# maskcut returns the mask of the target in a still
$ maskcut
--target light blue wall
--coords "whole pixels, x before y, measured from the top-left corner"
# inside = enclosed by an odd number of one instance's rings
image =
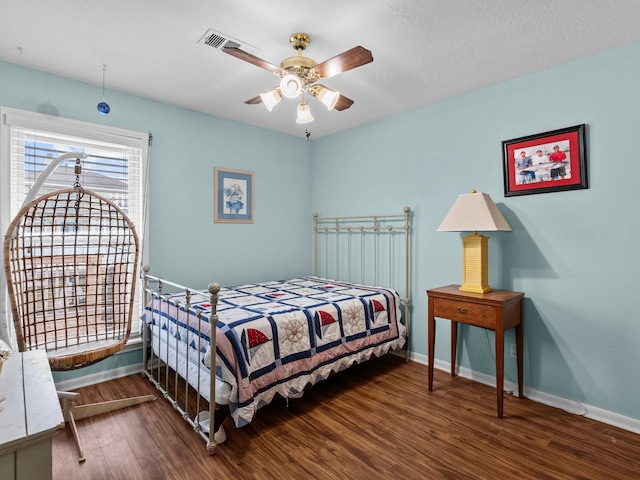
[[[215,280],[227,285],[307,274],[311,259],[310,245],[312,229],[310,189],[311,181],[310,143],[296,137],[284,135],[130,95],[107,91],[106,97],[112,111],[107,117],[98,113],[95,106],[102,100],[101,88],[53,75],[0,62],[0,105],[152,133],[153,137],[150,173],[150,262],[153,273],[200,288]],[[213,176],[214,166],[253,172],[255,187],[255,220],[253,224],[225,224],[213,222]]]
[[[490,235],[490,282],[492,287],[525,291],[525,385],[535,389],[640,420],[640,383],[638,377],[640,327],[635,310],[639,260],[632,243],[640,236],[640,225],[633,214],[640,200],[640,192],[635,184],[640,104],[636,83],[640,75],[640,43],[631,45],[458,97],[311,142],[115,92],[106,92],[113,113],[106,117],[98,115],[94,106],[102,99],[100,88],[0,62],[0,104],[153,133],[151,180],[151,262],[154,273],[199,286],[214,280],[229,284],[306,274],[310,267],[311,211],[327,215],[400,212],[406,204],[414,210],[412,248],[413,352],[426,356],[426,288],[461,282],[461,235],[434,231],[458,195],[474,189],[490,194],[514,229]],[[590,189],[585,190],[504,198],[502,183],[502,140],[587,123],[587,147]],[[252,225],[213,224],[212,179],[214,166],[254,171],[256,186],[256,223]],[[458,338],[463,345],[458,361],[473,370],[493,374],[493,338],[481,329],[462,328]],[[448,323],[439,323],[436,358],[449,361]],[[507,357],[506,378],[515,381],[515,368]],[[192,232],[189,236],[178,230],[186,224]]]
[[[411,351],[427,355],[427,288],[461,282],[461,234],[435,231],[458,195],[475,189],[490,194],[514,230],[490,234],[490,283],[493,287],[521,291],[526,293],[525,320],[525,386],[634,418],[640,419],[640,382],[638,377],[640,329],[636,306],[640,286],[637,241],[640,237],[638,171],[640,44],[631,45],[431,105],[313,142],[313,208],[319,211],[357,214],[400,211],[405,204],[414,208],[413,264],[412,280],[413,323]],[[590,189],[505,198],[502,180],[502,141],[583,123],[587,124],[586,137]],[[480,329],[462,325],[458,342],[463,344],[459,360],[462,365],[491,375],[495,372],[492,335]],[[436,358],[450,360],[449,322],[438,321]],[[506,379],[516,381],[514,361],[506,358]],[[515,338],[510,330],[506,345]]]
[[[204,288],[213,281],[228,285],[279,278],[288,278],[310,273],[312,220],[310,143],[298,137],[288,136],[129,95],[107,90],[106,97],[112,112],[107,116],[100,115],[95,107],[102,99],[101,88],[38,71],[0,62],[0,105],[140,131],[150,131],[153,136],[150,173],[150,257],[151,273],[197,288]],[[255,187],[255,220],[253,224],[226,224],[213,222],[213,178],[214,166],[253,172]],[[121,353],[90,368],[75,372],[55,373],[56,381],[67,380],[81,374],[121,367],[128,358],[140,363],[142,354]]]

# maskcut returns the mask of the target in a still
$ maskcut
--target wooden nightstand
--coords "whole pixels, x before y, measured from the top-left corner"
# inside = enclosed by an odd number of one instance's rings
[[[462,323],[495,330],[497,402],[497,410],[499,419],[503,417],[504,379],[504,332],[511,328],[515,328],[517,359],[518,393],[519,397],[523,398],[523,331],[522,327],[523,315],[524,293],[501,290],[495,290],[484,294],[464,292],[459,290],[459,285],[451,285],[428,290],[428,390],[433,391],[434,350],[435,346],[435,317],[451,320],[451,375],[456,376],[457,324]]]

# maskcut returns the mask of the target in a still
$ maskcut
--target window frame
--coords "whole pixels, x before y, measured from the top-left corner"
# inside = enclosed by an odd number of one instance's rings
[[[140,245],[139,266],[148,264],[149,241],[147,233],[149,229],[148,201],[149,197],[148,178],[151,134],[88,122],[6,107],[0,105],[0,228],[3,237],[12,220],[11,207],[12,194],[11,143],[12,126],[49,132],[56,134],[86,138],[101,142],[107,142],[141,149],[140,168],[140,177],[141,225],[136,225]],[[11,340],[9,333],[12,329],[12,321],[4,271],[0,276],[0,339]],[[142,285],[138,283],[137,293],[140,312],[135,311],[129,343],[137,343],[141,340],[137,321],[142,308]],[[4,248],[0,252],[0,257],[4,270]]]

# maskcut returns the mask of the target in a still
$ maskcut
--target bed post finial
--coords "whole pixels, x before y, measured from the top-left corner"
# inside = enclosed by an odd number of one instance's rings
[[[142,267],[143,289],[145,293],[144,294],[144,305],[148,304],[147,303],[147,299],[148,279],[148,275],[150,270],[150,266],[148,265],[143,265]]]
[[[211,311],[212,315],[217,315],[218,294],[221,288],[219,284],[217,283],[212,283],[208,286],[208,290],[209,292],[211,297],[210,301],[211,305]]]

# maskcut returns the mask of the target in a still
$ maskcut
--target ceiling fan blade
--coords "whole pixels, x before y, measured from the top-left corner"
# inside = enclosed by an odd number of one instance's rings
[[[251,54],[237,48],[230,47],[226,47],[222,50],[228,54],[271,72],[275,74],[279,74],[282,73],[282,69],[274,65]]]
[[[352,106],[354,102],[354,101],[343,95],[341,93],[336,104],[333,109],[340,111],[345,110]]]
[[[251,105],[258,104],[262,103],[262,99],[260,95],[257,96],[252,98],[244,102],[246,104]]]
[[[371,51],[361,46],[357,46],[317,65],[314,69],[320,78],[328,78],[374,61]]]

